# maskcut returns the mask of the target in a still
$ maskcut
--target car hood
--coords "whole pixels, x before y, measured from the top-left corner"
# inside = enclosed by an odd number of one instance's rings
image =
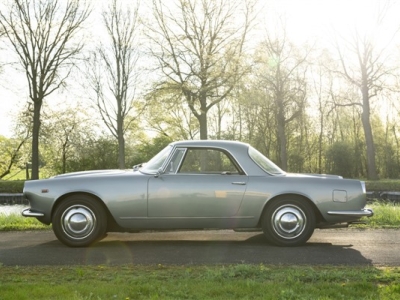
[[[127,172],[132,172],[132,170],[96,170],[92,171],[85,171],[75,172],[57,175],[52,177],[57,179],[60,178],[64,178],[83,177],[88,177],[86,176],[95,177],[106,176],[121,175],[126,173]]]

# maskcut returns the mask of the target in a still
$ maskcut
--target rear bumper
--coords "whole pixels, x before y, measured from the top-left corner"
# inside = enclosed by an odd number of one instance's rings
[[[39,212],[35,212],[31,211],[31,209],[29,208],[22,211],[22,216],[27,217],[43,217],[44,215],[44,214]]]
[[[338,216],[357,217],[361,218],[362,217],[372,217],[374,214],[372,209],[362,209],[364,210],[356,211],[328,211],[327,214],[329,215]]]

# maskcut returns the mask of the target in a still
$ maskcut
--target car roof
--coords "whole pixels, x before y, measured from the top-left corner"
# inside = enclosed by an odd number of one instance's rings
[[[183,147],[212,147],[217,148],[224,149],[230,153],[236,160],[247,175],[253,175],[264,176],[267,174],[249,157],[248,151],[250,146],[249,144],[237,141],[225,140],[187,140],[185,141],[177,141],[170,144],[172,146],[176,148]]]
[[[248,148],[249,144],[237,141],[225,140],[182,140],[184,141],[179,141],[173,142],[170,144],[176,147],[182,146],[186,146],[193,147],[198,146],[205,147],[203,146],[220,147],[225,147],[229,148],[233,147]]]

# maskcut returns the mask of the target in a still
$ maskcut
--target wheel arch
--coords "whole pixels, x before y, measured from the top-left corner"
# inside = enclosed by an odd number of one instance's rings
[[[287,194],[283,194],[277,195],[269,199],[268,200],[264,205],[263,209],[259,217],[258,225],[256,226],[260,227],[261,225],[262,218],[266,210],[267,210],[269,206],[278,201],[284,199],[288,197],[293,197],[300,198],[307,202],[311,207],[313,211],[316,218],[316,224],[318,224],[324,222],[324,219],[321,213],[314,202],[312,200],[305,196],[300,194],[292,193],[285,193]]]
[[[117,231],[118,226],[114,218],[106,205],[102,199],[96,195],[92,193],[86,192],[70,192],[59,197],[55,202],[52,208],[51,213],[50,220],[52,220],[53,216],[54,213],[57,207],[61,204],[63,200],[69,197],[77,195],[84,195],[90,197],[95,201],[100,204],[106,213],[107,217],[107,231],[113,231],[111,230]]]

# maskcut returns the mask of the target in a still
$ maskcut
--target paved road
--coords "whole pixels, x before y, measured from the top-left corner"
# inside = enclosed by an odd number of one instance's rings
[[[326,264],[339,265],[373,265],[400,266],[400,230],[366,230],[346,229],[344,230],[316,230],[313,236],[305,246],[293,248],[284,248],[272,246],[265,241],[261,233],[237,233],[228,230],[220,231],[197,231],[129,234],[113,233],[103,240],[90,248],[70,248],[63,245],[57,240],[51,231],[39,232],[0,232],[0,265],[10,266],[39,265],[106,265],[133,264],[148,265],[158,264],[169,265],[246,263],[251,264],[301,264],[322,265]]]

